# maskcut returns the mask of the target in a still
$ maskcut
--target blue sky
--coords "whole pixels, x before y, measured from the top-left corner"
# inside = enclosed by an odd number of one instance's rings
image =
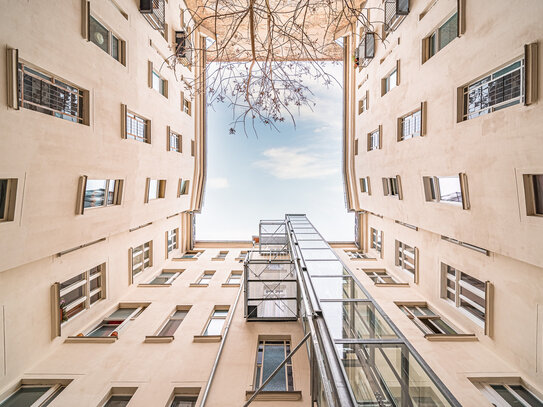
[[[316,104],[312,110],[305,106],[295,113],[296,128],[287,120],[280,126],[279,131],[258,127],[258,135],[250,133],[246,136],[240,128],[235,135],[229,134],[232,113],[227,104],[216,104],[208,108],[207,149],[207,178],[202,212],[196,217],[196,240],[248,240],[257,233],[259,219],[283,219],[285,213],[305,213],[327,240],[354,240],[354,216],[346,212],[342,172],[342,89],[337,83],[327,87],[309,78],[304,82],[313,90]],[[327,70],[341,82],[342,66],[327,64]]]

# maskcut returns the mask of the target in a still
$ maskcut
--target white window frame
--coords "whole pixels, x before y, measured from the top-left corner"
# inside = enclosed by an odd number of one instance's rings
[[[375,130],[369,133],[368,132],[368,137],[369,141],[368,142],[368,151],[371,151],[380,149],[380,136],[381,138],[380,131],[380,127]]]
[[[126,43],[120,36],[115,33],[95,15],[91,13],[89,17],[89,32],[88,30],[89,37],[89,41],[93,43],[100,49],[108,54],[117,61],[123,65],[126,65],[125,58],[125,53]],[[108,36],[107,40],[108,44],[108,49],[107,51],[103,49],[91,39],[90,23],[90,19],[93,19],[100,25],[108,32]],[[114,37],[118,42],[118,58],[115,58],[112,54],[112,48]]]
[[[511,405],[500,396],[490,385],[498,385],[503,386],[520,402],[523,407],[530,407],[531,405],[514,390],[509,386],[513,385],[517,385],[521,386],[533,396],[541,403],[543,404],[543,401],[539,395],[537,395],[527,387],[520,383],[506,383],[501,380],[496,380],[495,382],[491,381],[484,381],[486,382],[478,381],[475,383],[476,387],[480,390],[487,399],[497,407],[511,407]]]
[[[385,269],[365,269],[363,270],[370,279],[376,284],[399,284],[401,283]],[[387,281],[383,278],[388,278],[393,281]]]
[[[92,325],[93,327],[87,331],[87,333],[83,336],[87,337],[91,337],[90,335],[94,332],[101,328],[102,326],[107,325],[107,322],[111,320],[117,321],[120,318],[110,318],[117,310],[125,308],[132,308],[135,310],[130,314],[107,336],[100,336],[95,338],[119,337],[118,336],[119,331],[131,321],[135,320],[144,310],[146,307],[141,305],[137,305],[128,303],[121,303],[106,317],[102,319],[97,323]]]
[[[59,305],[61,314],[60,319],[62,324],[65,324],[86,310],[96,303],[106,298],[105,286],[106,276],[106,263],[103,263],[77,275],[78,276],[83,276],[82,279],[64,288],[60,288],[60,282],[59,285]],[[80,288],[83,287],[83,292],[82,296],[74,300],[70,304],[66,304],[63,308],[62,298],[71,292]],[[83,303],[83,309],[72,316],[65,321],[62,321],[64,312],[67,313]],[[91,283],[100,277],[100,285],[91,291]],[[97,300],[91,303],[91,298],[97,294],[100,294],[100,298]],[[91,275],[91,271],[98,269],[98,271]]]
[[[57,397],[58,395],[67,385],[62,384],[58,383],[54,384],[49,383],[45,384],[23,384],[18,385],[17,389],[12,392],[5,398],[0,400],[0,406],[4,403],[17,393],[20,389],[24,388],[41,387],[51,387],[44,394],[28,407],[40,407],[51,400]]]
[[[239,270],[233,270],[229,275],[229,276],[225,284],[230,285],[240,285],[243,277],[243,272]],[[233,278],[234,276],[238,276],[238,278]]]
[[[152,241],[148,241],[140,245],[133,247],[131,253],[131,267],[132,279],[143,272],[148,268],[152,267],[152,258],[153,254],[152,245]],[[141,252],[142,256],[142,261],[134,264],[134,261],[136,256],[140,255]],[[149,253],[146,259],[145,253]]]
[[[416,247],[408,245],[396,239],[395,244],[396,248],[395,253],[395,265],[399,267],[403,271],[409,275],[414,278],[414,282],[418,284],[418,250]],[[413,270],[412,271],[405,267],[406,264],[412,266]]]
[[[167,247],[166,248],[167,252],[167,256],[165,257],[168,257],[170,253],[174,250],[178,248],[178,234],[179,228],[174,228],[176,229],[169,230],[165,233],[167,233],[166,242]]]
[[[214,308],[206,323],[201,336],[211,336],[222,335],[222,333],[224,329],[225,323],[229,313],[229,307],[224,307],[220,306],[222,307],[214,307]],[[220,332],[219,334],[209,334],[208,331],[210,325],[213,320],[223,320],[223,323],[221,327]],[[215,314],[219,311],[226,311],[226,314],[222,315],[217,315]]]
[[[371,248],[376,250],[380,255],[382,251],[382,237],[383,239],[382,231],[377,230],[376,228],[370,227],[370,235],[371,233],[370,246]]]
[[[200,275],[196,283],[194,284],[199,285],[203,285],[208,286],[215,273],[215,271],[211,270],[206,270],[205,272]]]
[[[399,303],[398,306],[407,317],[412,320],[425,335],[461,335],[457,328],[444,319],[430,307],[429,307],[427,303]],[[439,320],[453,331],[453,333],[444,331],[440,326],[433,323],[432,320]],[[426,325],[422,320],[426,320],[439,332],[436,332]],[[424,315],[417,315],[408,308],[413,306],[417,311]]]
[[[123,184],[123,180],[119,179],[107,179],[103,180],[99,179],[86,179],[85,184],[85,189],[83,192],[83,206],[84,210],[89,210],[97,208],[101,208],[114,206],[121,205],[122,194]],[[86,195],[88,190],[89,183],[93,181],[105,181],[104,199],[103,204],[94,206],[85,206],[86,199]],[[112,203],[109,203],[109,199],[108,195],[112,191],[113,195]],[[109,190],[113,184],[113,191]]]

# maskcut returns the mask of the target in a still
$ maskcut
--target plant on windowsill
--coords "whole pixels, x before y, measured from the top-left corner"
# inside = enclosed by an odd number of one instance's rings
[[[61,322],[66,322],[68,319],[66,308],[66,303],[64,299],[62,299],[59,304],[59,306],[60,318]]]
[[[118,333],[117,331],[113,331],[110,335],[112,337],[118,338],[116,337],[118,337]]]

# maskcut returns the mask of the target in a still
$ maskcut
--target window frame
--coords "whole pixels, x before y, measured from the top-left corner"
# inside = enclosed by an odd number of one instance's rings
[[[145,193],[144,202],[148,203],[152,201],[165,198],[166,189],[167,181],[166,179],[155,179],[147,178],[146,181]],[[156,196],[152,197],[151,194],[152,190],[156,190]],[[156,188],[151,189],[151,184],[156,182]]]
[[[166,259],[170,258],[169,257],[170,253],[179,248],[179,228],[173,228],[175,229],[167,230],[165,233],[165,239]]]
[[[383,251],[382,249],[384,237],[384,233],[373,227],[370,227],[370,248],[376,250],[379,254],[382,259],[383,257]]]
[[[381,80],[381,96],[385,95],[400,85],[400,61],[397,59],[395,67],[386,74]],[[394,80],[391,79],[394,75]]]
[[[130,284],[132,284],[135,278],[145,272],[146,269],[152,268],[153,264],[153,240],[151,240],[129,249],[130,267]],[[139,256],[141,253],[135,253],[136,249],[141,249],[142,261],[134,265],[134,260],[135,256]],[[148,252],[148,258],[145,258],[145,252]]]
[[[470,204],[468,191],[467,176],[465,173],[459,173],[458,177],[460,193],[460,201],[448,201],[442,199],[439,181],[446,178],[454,178],[457,176],[423,176],[423,184],[425,200],[427,202],[443,203],[451,206],[462,207],[462,209],[466,210],[470,209]]]
[[[419,280],[418,263],[418,259],[419,255],[417,247],[408,245],[396,239],[395,242],[395,265],[414,279],[414,283],[418,284]],[[412,265],[413,271],[412,271],[405,267],[406,259],[405,251],[413,251],[413,260]]]
[[[422,102],[419,107],[402,116],[397,118],[397,142],[403,141],[417,137],[422,137],[426,135],[426,110],[427,104],[426,102]],[[418,132],[415,132],[407,134],[406,135],[404,131],[406,126],[405,125],[407,119],[412,118],[409,120],[415,120],[415,128],[416,126],[416,119],[413,118],[418,112],[419,118],[419,126]]]
[[[21,389],[26,388],[32,388],[49,387],[49,389],[40,396],[36,401],[29,405],[29,407],[41,407],[47,405],[59,395],[68,385],[71,380],[67,382],[64,380],[57,382],[53,382],[49,379],[43,380],[43,384],[39,383],[25,383],[25,381],[20,382],[14,390],[5,395],[5,397],[0,398],[0,405],[4,405],[7,401],[18,393]]]
[[[122,138],[144,143],[147,144],[151,144],[151,120],[129,109],[123,104],[121,105],[122,119]],[[143,126],[143,137],[135,133],[129,133],[129,127],[132,128],[133,126],[128,125],[129,120],[136,123]]]
[[[167,151],[182,153],[182,135],[178,133],[171,130],[170,126],[167,126]]]
[[[124,180],[120,179],[89,179],[86,177],[84,185],[83,198],[83,210],[89,210],[99,208],[103,208],[107,207],[118,206],[122,204],[122,195],[124,184]],[[87,191],[96,191],[94,190],[88,190],[89,181],[105,181],[105,186],[103,204],[94,206],[84,206],[87,201]],[[109,203],[109,196],[111,183],[113,183],[113,196],[112,203]]]
[[[373,281],[375,285],[383,285],[381,286],[388,285],[394,286],[401,285],[408,285],[408,284],[400,282],[396,277],[391,274],[384,268],[378,269],[363,269],[364,273]],[[392,281],[387,281],[386,278],[390,279]]]
[[[225,324],[228,317],[230,313],[230,306],[215,306],[209,316],[200,336],[203,337],[209,337],[222,336],[225,328]],[[220,330],[220,334],[211,334],[207,333],[209,327],[213,320],[224,320]],[[226,314],[222,315],[216,315],[214,314],[219,311],[226,311]]]
[[[153,66],[153,62],[148,60],[148,87],[161,95],[166,98],[168,98],[168,88],[169,84],[167,79],[165,79]],[[158,88],[154,87],[157,82],[158,84]],[[158,80],[158,82],[155,81]]]
[[[511,405],[491,386],[496,385],[505,387],[508,392],[514,397],[524,406],[529,407],[530,405],[525,399],[514,390],[510,386],[520,386],[534,397],[538,401],[543,405],[543,398],[523,383],[523,381],[519,379],[516,380],[508,378],[498,378],[490,379],[486,380],[472,380],[473,384],[478,388],[488,401],[499,407],[511,407]]]
[[[430,338],[434,339],[437,337],[462,337],[466,335],[461,332],[452,324],[448,321],[444,319],[431,307],[425,302],[396,302],[396,304],[405,315],[414,322],[414,323],[424,334],[425,338],[429,339]],[[432,321],[440,321],[445,327],[449,328],[452,332],[448,332],[439,325]],[[414,308],[422,315],[418,315],[409,308]],[[428,311],[424,311],[425,308]]]
[[[130,303],[119,303],[117,307],[112,312],[106,313],[109,315],[101,319],[100,322],[92,324],[90,328],[85,330],[86,334],[79,334],[76,338],[111,338],[118,339],[118,332],[131,321],[135,320],[145,309],[150,304]],[[117,322],[122,320],[119,318],[112,318],[112,315],[120,309],[133,309],[135,310],[128,315],[118,324],[109,324],[109,322]],[[104,326],[109,326],[107,325],[117,326],[112,332],[105,336],[92,336],[90,335]]]
[[[460,22],[460,14],[457,8],[454,11],[449,13],[446,18],[443,19],[422,41],[422,64],[423,64],[456,39],[460,36],[459,26]],[[450,41],[442,47],[440,47],[440,32],[441,28],[445,26],[455,15],[457,19],[456,28],[456,36]]]
[[[291,342],[290,338],[286,339],[282,338],[259,338],[256,350],[255,365],[253,383],[254,392],[259,389],[267,378],[265,380],[263,377],[266,343],[274,344],[283,343],[283,352],[284,356],[283,360],[289,358],[289,360],[285,363],[284,368],[285,390],[268,390],[262,389],[260,393],[264,393],[271,391],[289,393],[295,392],[294,379],[294,371],[293,367]],[[274,377],[276,377],[281,373],[281,369]],[[260,356],[261,343],[262,345],[262,353]],[[289,384],[289,375],[292,381]]]
[[[101,19],[97,17],[95,13],[89,13],[88,28],[88,41],[94,44],[103,51],[109,55],[115,60],[120,63],[124,66],[126,66],[126,41],[121,38],[121,36],[117,35],[108,25],[103,23]],[[108,45],[108,51],[105,50],[91,38],[91,20],[94,19],[98,25],[108,32],[108,37],[107,41]],[[113,36],[118,42],[118,59],[113,56],[112,54]]]
[[[536,182],[536,177],[541,177],[543,181],[543,172],[540,174],[522,174],[523,181],[526,210],[526,215],[532,217],[543,217],[543,211],[540,213],[537,208],[539,206],[543,207],[543,203],[538,203],[537,193]],[[541,191],[541,195],[543,196],[543,191]],[[543,182],[542,183],[542,190],[543,188]]]
[[[211,281],[216,271],[214,270],[203,270],[205,271],[201,274],[200,274],[195,283],[192,283],[191,286],[203,286],[207,287]]]
[[[370,178],[369,176],[365,176],[367,177],[362,177],[359,179],[360,185],[360,189],[361,193],[367,193],[365,194],[371,195]]]
[[[378,128],[368,133],[367,134],[367,152],[371,151],[378,150],[382,148],[382,136],[381,138],[382,131],[382,127],[383,126],[379,125]]]
[[[1,178],[0,182],[5,182],[5,188],[3,197],[4,201],[3,203],[4,209],[0,214],[0,223],[13,221],[15,217],[15,211],[17,190],[18,180],[17,178]],[[0,208],[2,204],[0,201]]]

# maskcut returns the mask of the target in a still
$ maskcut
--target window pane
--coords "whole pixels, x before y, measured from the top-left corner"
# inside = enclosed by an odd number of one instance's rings
[[[105,407],[123,407],[127,406],[132,396],[128,395],[112,395],[104,406]]]
[[[178,396],[176,396],[172,402],[170,406],[171,407],[195,407],[196,405],[196,398],[192,397]]]
[[[108,319],[117,320],[123,320],[130,316],[136,309],[137,308],[119,308],[108,317]]]
[[[222,330],[223,325],[225,320],[221,318],[222,319],[211,319],[204,333],[204,335],[208,336],[209,335],[220,335]]]
[[[90,40],[97,45],[104,51],[109,53],[108,45],[109,37],[109,31],[101,24],[97,20],[91,16],[90,19]]]
[[[543,403],[536,398],[535,396],[522,386],[520,385],[511,385],[510,387],[518,394],[522,397],[524,401],[528,403],[531,407],[542,407]]]
[[[494,389],[504,401],[506,401],[510,406],[515,407],[524,407],[524,404],[520,401],[503,385],[491,385],[492,389]]]
[[[84,203],[84,208],[103,206],[105,202],[106,180],[87,180],[85,192]]]
[[[112,55],[114,59],[119,60],[119,39],[117,38],[112,34],[111,55]]]
[[[439,49],[441,49],[453,40],[457,35],[457,12],[452,17],[439,28]]]
[[[109,180],[108,189],[107,204],[110,205],[114,203],[114,198],[115,184],[116,184],[115,180]]]
[[[279,343],[267,342],[265,345],[264,354],[262,380],[262,384],[270,375],[285,358],[285,354],[284,343]],[[287,391],[286,384],[285,369],[283,368],[276,374],[262,391]]]
[[[0,405],[2,407],[25,407],[30,406],[51,388],[49,387],[29,387],[23,386],[18,390],[10,397]]]
[[[87,336],[92,337],[105,337],[110,335],[119,325],[118,323],[102,323],[94,330],[90,332]]]
[[[534,195],[535,203],[535,210],[536,214],[543,215],[543,175],[532,175],[533,183]],[[2,213],[0,210],[0,214]]]
[[[462,203],[462,197],[459,177],[438,177],[439,186],[440,192],[440,200],[444,202],[457,203]]]
[[[159,334],[159,336],[173,336],[173,335],[181,323],[183,319],[170,319],[162,329]]]
[[[4,217],[6,205],[7,193],[8,180],[6,179],[1,179],[0,182],[0,220]]]
[[[324,278],[312,277],[311,282],[319,299],[366,299],[367,297],[353,279],[352,277],[334,278],[336,277]]]

